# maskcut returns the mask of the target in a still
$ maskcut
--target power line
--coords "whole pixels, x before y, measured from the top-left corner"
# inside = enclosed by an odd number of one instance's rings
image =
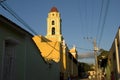
[[[90,24],[91,26],[90,26],[91,28],[90,28],[90,33],[92,33],[93,32],[94,28],[93,28],[93,21],[94,19],[93,19],[93,16],[94,16],[94,7],[93,7],[94,5],[93,4],[94,4],[94,0],[93,0],[93,2],[91,1],[91,3],[90,4],[91,6],[90,7],[91,7],[91,15],[90,15],[91,16],[89,20],[90,20]],[[93,4],[92,4],[93,3]]]
[[[81,28],[80,28],[82,35],[84,31],[83,25],[84,23],[83,22],[83,18],[81,8],[81,3],[80,5],[81,1],[82,0],[79,0],[77,3],[78,9],[77,7],[78,11],[78,12],[80,19],[81,22],[80,23]]]
[[[31,31],[34,35],[37,34],[25,21],[21,18],[19,17],[17,13],[16,13],[9,7],[8,6],[8,5],[3,2],[0,3],[0,4],[2,7],[3,8],[7,11],[13,16],[21,23]]]
[[[89,51],[93,51],[95,50],[83,48],[79,47],[75,47],[78,49],[83,50],[87,51],[85,50]],[[73,47],[73,45],[68,44],[68,46]]]
[[[97,30],[96,39],[98,39],[98,35],[100,30],[100,25],[102,17],[103,7],[104,0],[102,0],[101,5],[100,13],[98,23]]]
[[[105,10],[105,14],[103,18],[105,18],[103,20],[102,29],[101,27],[100,37],[98,43],[98,45],[99,47],[102,39],[105,26],[107,15],[110,2],[110,0],[107,0],[106,9]]]
[[[3,2],[0,2],[0,4],[2,7],[3,8],[7,11],[13,16],[15,17],[13,18],[15,18],[26,27],[35,35],[38,35],[26,22],[21,18],[9,7],[8,6],[8,5]],[[43,38],[42,37],[43,41],[45,41],[47,45],[48,45],[54,49],[59,52],[59,50],[54,47],[56,44],[56,42],[54,46],[48,43],[47,40],[46,40]],[[47,57],[51,54],[50,52]],[[38,37],[40,37],[39,35]]]
[[[7,0],[0,0],[0,3],[5,1]]]

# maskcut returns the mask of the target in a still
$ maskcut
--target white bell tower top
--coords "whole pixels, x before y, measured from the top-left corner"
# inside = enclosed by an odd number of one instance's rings
[[[60,14],[56,7],[52,7],[49,13],[48,12],[47,25],[47,32],[46,37],[49,38],[55,38],[53,39],[57,38],[55,39],[59,41],[58,39],[60,39],[60,42],[62,40],[61,33],[61,21]]]

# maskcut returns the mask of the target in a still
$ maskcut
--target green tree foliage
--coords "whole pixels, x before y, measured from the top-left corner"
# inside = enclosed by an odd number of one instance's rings
[[[107,62],[109,51],[107,51],[103,49],[100,50],[100,55],[97,56],[98,64],[99,65],[101,66],[99,67],[106,67],[107,63]]]
[[[81,72],[86,72],[94,69],[92,68],[93,66],[93,64],[90,64],[81,62],[80,64],[79,62],[79,67]]]
[[[78,67],[78,74],[79,78],[83,78],[88,77],[88,71],[91,71],[95,69],[93,67],[95,66],[93,64],[83,63],[84,62],[79,62]]]

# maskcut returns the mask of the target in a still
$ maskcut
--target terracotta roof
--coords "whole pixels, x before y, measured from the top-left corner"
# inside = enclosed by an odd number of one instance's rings
[[[56,7],[52,7],[50,11],[51,12],[59,12]]]

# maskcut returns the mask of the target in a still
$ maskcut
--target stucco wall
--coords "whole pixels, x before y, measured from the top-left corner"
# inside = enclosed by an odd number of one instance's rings
[[[33,45],[33,40],[32,42],[30,38],[28,41],[27,39],[27,47],[28,51],[27,49],[26,60],[26,80],[59,80],[60,74],[59,63],[51,62],[51,64],[45,62],[43,58],[41,57],[40,52],[41,51],[38,51],[37,47],[34,43]]]
[[[17,41],[17,45],[15,49],[15,80],[59,80],[60,75],[59,64],[57,63],[52,62],[50,66],[48,65],[50,64],[45,63],[45,62],[42,58],[39,51],[36,46],[32,40],[32,36],[28,34],[25,32],[26,33],[21,33],[21,30],[17,30],[13,29],[13,26],[11,29],[11,26],[6,24],[4,24],[0,22],[0,80],[2,80],[1,75],[2,77],[3,72],[2,71],[3,67],[2,66],[3,62],[4,48],[4,43],[6,39],[11,39]],[[23,30],[22,32],[24,32]]]
[[[15,73],[15,79],[20,80],[24,80],[24,61],[25,63],[24,59],[24,55],[25,53],[24,49],[25,45],[24,47],[25,40],[24,42],[24,36],[17,31],[11,28],[9,28],[11,27],[5,24],[0,24],[0,45],[1,49],[0,56],[1,54],[0,58],[1,57],[0,59],[1,63],[0,67],[1,65],[1,72],[0,72],[2,76],[3,71],[2,73],[3,66],[2,68],[3,64],[4,52],[5,46],[4,48],[5,44],[5,40],[8,40],[9,39],[17,41],[17,45],[15,49],[15,71],[16,75]]]

